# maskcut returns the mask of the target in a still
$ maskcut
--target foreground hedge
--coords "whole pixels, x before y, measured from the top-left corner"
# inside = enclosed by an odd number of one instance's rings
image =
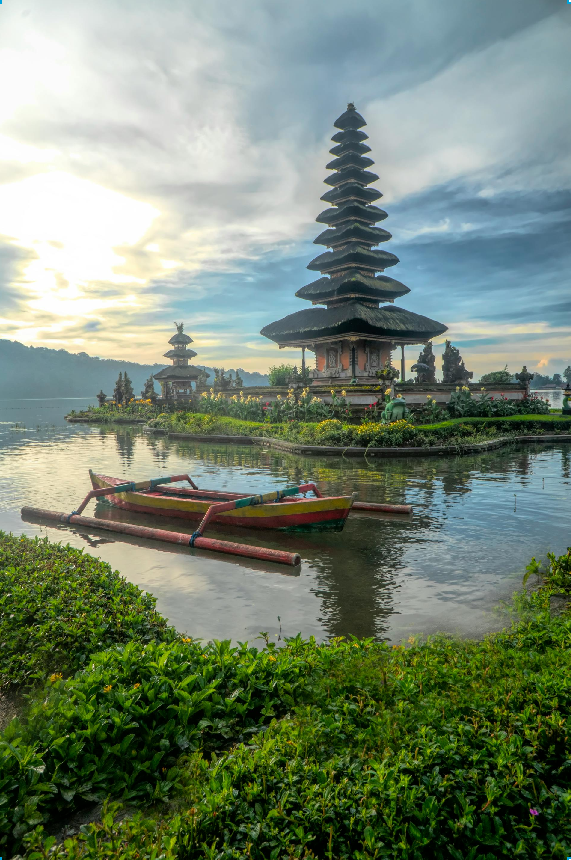
[[[80,668],[93,652],[134,639],[145,642],[159,637],[164,639],[169,636],[167,622],[155,611],[155,599],[128,582],[108,565],[79,550],[51,543],[46,539],[31,539],[0,533],[0,689],[15,685],[32,684],[52,673],[70,674]]]
[[[317,423],[292,422],[285,424],[273,424],[266,422],[249,422],[231,418],[193,413],[178,412],[162,415],[150,422],[151,426],[174,432],[207,435],[263,436],[307,444],[346,447],[425,447],[442,444],[459,446],[502,436],[549,433],[571,433],[571,418],[559,415],[521,415],[499,418],[474,418],[452,419],[435,424],[413,425],[406,421],[398,421],[388,425],[373,421],[367,421],[360,424],[348,424],[335,419],[330,419]]]
[[[88,664],[67,681],[54,675],[23,720],[14,720],[0,738],[0,837],[5,854],[20,849],[31,858],[174,858],[181,860],[252,858],[435,858],[564,857],[571,844],[571,615],[550,613],[551,593],[571,591],[571,554],[550,559],[543,590],[518,598],[519,619],[506,631],[476,642],[440,637],[391,648],[382,642],[334,640],[323,646],[296,637],[279,649],[211,643],[205,647],[187,637],[115,646],[91,657]],[[153,804],[144,815],[121,822],[107,809],[101,822],[58,847],[37,825],[52,826],[87,801],[108,796],[133,804]],[[542,573],[534,560],[528,572]]]
[[[111,815],[54,851],[54,858],[162,858],[227,860],[283,858],[380,858],[456,860],[565,857],[571,842],[570,716],[571,712],[571,621],[568,616],[551,619],[546,595],[527,600],[528,619],[482,642],[461,642],[443,637],[393,648],[369,641],[335,642],[325,647],[305,642],[306,653],[313,655],[310,686],[303,692],[311,701],[299,705],[280,721],[212,760],[195,753],[182,773],[176,810],[116,823]],[[40,858],[52,843],[38,834],[31,841],[30,858]]]

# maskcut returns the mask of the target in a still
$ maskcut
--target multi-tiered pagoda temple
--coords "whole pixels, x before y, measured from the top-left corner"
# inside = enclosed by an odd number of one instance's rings
[[[163,356],[172,360],[172,367],[166,367],[153,376],[161,384],[162,400],[189,400],[192,395],[192,382],[201,379],[204,374],[200,369],[189,364],[190,360],[198,354],[187,346],[193,342],[191,337],[183,333],[184,323],[176,324],[177,332],[169,341],[173,348],[167,351]]]
[[[326,305],[298,311],[264,327],[260,333],[284,347],[308,348],[316,353],[316,369],[312,371],[314,382],[319,384],[347,380],[365,382],[376,374],[397,346],[424,343],[446,331],[446,325],[392,305],[395,300],[411,291],[404,284],[382,273],[400,261],[394,254],[373,247],[390,239],[391,233],[374,225],[388,217],[387,213],[373,204],[383,196],[378,190],[368,187],[380,177],[367,170],[374,162],[365,154],[372,150],[365,142],[369,137],[361,130],[367,123],[350,103],[347,109],[333,124],[339,131],[331,138],[335,145],[329,152],[336,157],[326,165],[333,172],[324,182],[332,187],[320,199],[333,205],[321,213],[315,221],[328,226],[315,240],[315,244],[326,246],[329,250],[313,259],[307,268],[321,273],[322,277],[299,290],[296,295],[317,305]]]

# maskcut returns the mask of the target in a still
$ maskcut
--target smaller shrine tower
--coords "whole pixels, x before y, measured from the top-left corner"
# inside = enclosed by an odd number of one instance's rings
[[[169,341],[173,348],[167,351],[163,356],[172,360],[172,367],[165,367],[152,377],[157,380],[161,386],[162,400],[190,400],[192,396],[192,380],[196,382],[208,376],[204,371],[189,364],[189,360],[198,355],[195,351],[186,347],[193,342],[192,338],[183,332],[184,324],[174,322],[178,332]]]

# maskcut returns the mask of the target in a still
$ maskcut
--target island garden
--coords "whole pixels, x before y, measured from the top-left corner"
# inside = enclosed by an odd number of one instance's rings
[[[192,341],[181,322],[165,356],[173,362],[153,376],[162,386],[159,396],[150,377],[139,399],[134,396],[129,378],[120,376],[111,401],[101,390],[98,407],[68,418],[72,421],[144,423],[150,432],[249,438],[328,449],[353,449],[359,452],[388,448],[441,450],[443,444],[454,452],[497,440],[569,432],[567,399],[559,416],[550,415],[549,402],[529,392],[533,376],[525,366],[514,377],[506,369],[489,374],[475,384],[457,348],[447,339],[443,356],[441,382],[437,381],[432,339],[446,332],[446,325],[395,306],[394,300],[410,292],[408,287],[383,272],[400,261],[394,254],[373,247],[391,239],[391,233],[374,225],[388,217],[375,203],[383,194],[371,186],[379,177],[367,169],[372,165],[364,121],[351,102],[335,124],[327,184],[331,186],[321,199],[332,205],[315,219],[328,227],[314,241],[329,249],[307,265],[323,276],[295,293],[315,306],[265,326],[260,333],[284,348],[302,348],[302,368],[285,364],[270,369],[270,387],[243,389],[241,378],[228,379],[223,368],[216,368],[213,384],[208,388],[208,375],[191,363],[197,352],[187,348]],[[404,346],[418,343],[423,347],[413,368],[415,380],[405,380]],[[391,366],[392,352],[401,349],[401,370]],[[306,349],[315,353],[315,366],[309,369],[305,359]]]

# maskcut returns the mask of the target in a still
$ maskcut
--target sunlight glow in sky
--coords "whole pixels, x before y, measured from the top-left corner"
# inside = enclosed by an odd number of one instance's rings
[[[568,109],[568,84],[571,74],[571,8],[555,0],[481,0],[476,9],[450,0],[401,0],[353,0],[350,17],[342,0],[279,3],[244,0],[239,9],[227,0],[169,0],[168,4],[106,0],[88,6],[67,0],[13,2],[0,5],[0,76],[8,85],[0,98],[0,338],[150,363],[161,360],[175,319],[185,320],[201,362],[264,371],[273,364],[300,358],[295,351],[281,350],[258,335],[262,325],[307,306],[294,292],[315,278],[304,267],[320,251],[313,245],[334,120],[352,99],[367,120],[373,157],[393,239],[387,247],[402,261],[391,273],[412,289],[399,304],[443,322],[475,375],[507,365],[515,371],[523,364],[552,372],[571,362],[571,242],[571,113]],[[408,347],[407,361],[414,364],[419,349]]]

